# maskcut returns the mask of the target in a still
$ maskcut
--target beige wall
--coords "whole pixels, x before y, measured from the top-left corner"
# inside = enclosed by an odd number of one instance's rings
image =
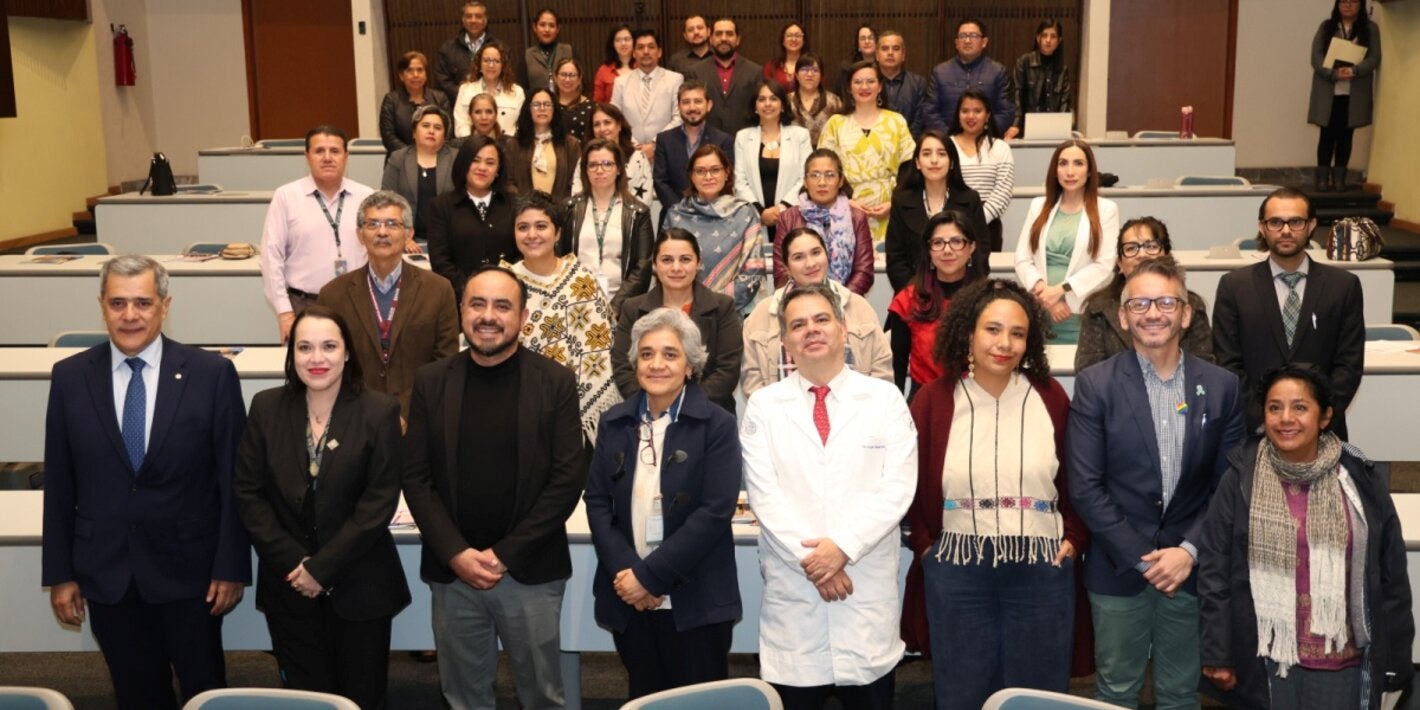
[[[1420,171],[1415,163],[1420,157],[1420,135],[1415,128],[1420,113],[1420,62],[1420,1],[1377,5],[1376,17],[1382,33],[1383,62],[1379,75],[1374,131],[1376,149],[1371,152],[1369,180],[1383,185],[1385,199],[1395,203],[1397,218],[1420,223]]]
[[[156,144],[157,124],[153,108],[154,78],[151,74],[151,43],[147,22],[147,0],[97,0],[91,4],[95,42],[100,112],[102,118],[107,184],[111,185],[146,176],[148,162]],[[106,31],[110,24],[125,25],[134,41],[134,49],[138,80],[133,87],[116,87],[113,82],[114,64],[111,47],[112,35]]]
[[[105,138],[98,110],[99,96],[93,25],[74,22],[11,17],[9,27],[18,111],[17,118],[0,120],[0,214],[6,217],[0,224],[0,240],[70,228],[73,212],[83,210],[85,198],[103,193],[106,185]]]

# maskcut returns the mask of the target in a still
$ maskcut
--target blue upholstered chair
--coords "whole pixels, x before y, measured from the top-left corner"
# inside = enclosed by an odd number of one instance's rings
[[[782,710],[783,704],[777,694],[767,682],[753,678],[737,678],[728,680],[709,682],[664,691],[633,700],[623,705],[621,710],[724,710],[731,708],[738,710]]]
[[[360,710],[356,703],[342,696],[317,692],[271,688],[227,688],[206,691],[195,696],[183,706],[183,710]]]
[[[1088,698],[1032,689],[1016,688],[1008,688],[997,692],[987,699],[986,703],[982,706],[982,710],[1113,710],[1116,706]]]
[[[34,687],[0,686],[0,710],[73,710],[73,705],[63,694],[51,689]]]

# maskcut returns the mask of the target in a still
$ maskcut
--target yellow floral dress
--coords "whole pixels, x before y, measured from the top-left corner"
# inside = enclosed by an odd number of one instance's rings
[[[567,367],[576,375],[582,428],[588,440],[595,441],[597,425],[603,412],[622,400],[614,382],[610,355],[614,333],[614,316],[595,276],[580,263],[573,253],[559,257],[558,268],[549,276],[534,274],[521,263],[500,265],[511,270],[527,287],[529,316],[520,333],[519,344]]]
[[[854,200],[869,207],[889,202],[896,187],[896,177],[900,165],[914,158],[916,145],[905,119],[897,112],[881,109],[874,125],[866,130],[860,127],[851,114],[831,116],[825,125],[819,139],[818,147],[833,149],[843,163],[845,181],[852,187]],[[881,244],[885,237],[888,219],[884,218],[869,218],[869,224],[875,245]]]

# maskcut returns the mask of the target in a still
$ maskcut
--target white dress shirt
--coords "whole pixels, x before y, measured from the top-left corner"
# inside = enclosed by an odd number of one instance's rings
[[[367,254],[356,233],[359,205],[374,190],[347,178],[342,181],[341,191],[346,193],[342,209],[339,196],[329,201],[319,192],[314,179],[308,176],[282,186],[275,191],[265,219],[261,241],[260,264],[266,298],[278,314],[293,311],[287,289],[292,288],[316,295],[324,285],[338,276],[335,267],[337,260],[344,260],[346,273],[367,264]],[[338,212],[339,246],[322,204],[334,220]]]
[[[145,390],[145,417],[144,446],[146,451],[150,441],[161,364],[163,339],[160,335],[137,355],[144,363],[141,373]],[[127,392],[133,372],[131,367],[126,363],[128,356],[123,353],[110,340],[113,374],[112,381],[115,411],[116,416],[121,428]]]

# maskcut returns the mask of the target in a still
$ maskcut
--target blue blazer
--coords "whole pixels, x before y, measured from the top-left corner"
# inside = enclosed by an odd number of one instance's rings
[[[663,131],[656,136],[653,166],[653,185],[658,200],[663,207],[662,220],[670,207],[685,198],[685,190],[692,185],[688,175],[689,163],[688,146],[683,127],[677,126]],[[734,137],[707,122],[702,125],[701,145],[712,144],[719,146],[730,163],[725,174],[726,183],[733,188]]]
[[[1163,505],[1160,455],[1143,374],[1136,352],[1128,349],[1077,374],[1067,437],[1069,494],[1076,511],[1090,531],[1092,544],[1084,559],[1084,583],[1087,591],[1129,597],[1144,590],[1147,583],[1136,567],[1142,556],[1156,549],[1179,546],[1185,540],[1198,547],[1203,515],[1222,475],[1227,471],[1227,454],[1243,439],[1243,413],[1238,378],[1230,372],[1185,352],[1183,362],[1188,410],[1180,477],[1167,509]],[[1185,591],[1196,593],[1196,572],[1184,583]]]
[[[145,459],[135,475],[128,459],[114,405],[110,343],[105,343],[61,361],[53,367],[46,423],[42,585],[49,586],[76,580],[85,599],[113,605],[123,598],[131,579],[147,602],[157,604],[205,596],[212,580],[251,582],[251,548],[232,493],[235,454],[245,423],[245,410],[237,374],[231,362],[215,354],[164,338],[151,431]]]
[[[677,631],[742,618],[731,522],[740,489],[742,460],[735,416],[710,402],[699,385],[688,382],[677,420],[667,428],[661,453],[661,487],[664,521],[664,541],[644,559],[637,554],[632,537],[631,492],[640,445],[638,434],[641,393],[605,412],[601,421],[585,496],[587,518],[598,561],[593,587],[597,623],[622,633],[636,611],[617,597],[612,582],[615,574],[629,567],[651,595],[673,595],[672,613]]]

